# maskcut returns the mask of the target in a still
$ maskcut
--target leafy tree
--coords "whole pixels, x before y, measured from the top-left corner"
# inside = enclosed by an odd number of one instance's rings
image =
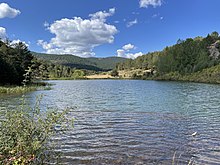
[[[119,76],[119,74],[117,70],[113,70],[111,73],[111,76],[115,77]]]
[[[11,43],[5,43],[2,41],[0,41],[0,48],[1,74],[0,72],[1,79],[0,83],[4,85],[5,84],[16,84],[21,85],[24,79],[24,75],[30,66],[31,66],[33,57],[30,52],[27,48],[27,46],[20,42],[20,43],[12,45],[9,44]]]

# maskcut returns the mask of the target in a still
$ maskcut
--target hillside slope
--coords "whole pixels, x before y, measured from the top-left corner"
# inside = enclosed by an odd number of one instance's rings
[[[77,56],[71,55],[63,55],[51,54],[47,54],[32,52],[32,54],[38,58],[43,60],[53,62],[51,63],[58,64],[68,66],[73,68],[90,70],[99,71],[107,71],[111,70],[115,68],[117,63],[120,63],[125,61],[126,60],[125,58],[117,57],[98,58],[82,58]]]
[[[189,38],[185,40],[178,40],[176,44],[172,46],[166,47],[164,50],[147,54],[139,57],[134,60],[129,59],[124,62],[117,65],[117,69],[121,77],[128,78],[154,79],[161,80],[178,80],[185,81],[206,82],[219,83],[220,77],[220,36],[216,31],[204,37]]]

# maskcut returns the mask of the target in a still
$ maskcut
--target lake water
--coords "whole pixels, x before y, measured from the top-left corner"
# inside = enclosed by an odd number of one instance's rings
[[[44,94],[42,103],[43,107],[55,107],[61,109],[68,107],[75,107],[74,111],[72,115],[75,119],[75,125],[73,131],[68,132],[66,136],[58,136],[56,140],[62,143],[59,149],[63,153],[62,164],[92,164],[96,165],[103,164],[139,164],[188,164],[190,161],[200,165],[209,164],[214,165],[220,164],[220,86],[216,85],[192,83],[167,82],[132,80],[82,80],[78,81],[49,81],[54,84],[51,91],[38,91],[30,93],[26,95],[32,102],[37,95]],[[1,109],[8,106],[12,107],[17,101],[20,96],[9,96],[7,97],[0,97]],[[193,132],[197,132],[197,136],[192,136]]]

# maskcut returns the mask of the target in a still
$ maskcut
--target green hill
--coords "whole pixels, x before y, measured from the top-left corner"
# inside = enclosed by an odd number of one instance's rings
[[[82,69],[98,71],[107,71],[111,70],[116,67],[116,64],[119,63],[123,62],[127,59],[126,58],[116,57],[98,58],[93,58],[95,57],[89,58],[82,58],[77,56],[71,55],[63,55],[51,54],[47,54],[32,52],[33,55],[38,58],[42,60],[49,61],[55,64],[63,65],[68,66],[72,68]]]
[[[116,69],[121,73],[120,77],[133,78],[151,79],[164,80],[177,80],[186,81],[205,82],[220,83],[220,37],[218,32],[214,32],[204,37],[188,38],[185,40],[178,40],[176,44],[172,46],[167,47],[161,51],[149,53],[145,55],[139,57],[133,60],[129,59],[122,63],[118,64]]]

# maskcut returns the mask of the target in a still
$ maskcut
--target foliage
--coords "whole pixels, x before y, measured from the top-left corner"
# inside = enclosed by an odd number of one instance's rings
[[[35,59],[34,66],[31,72],[32,76],[30,77],[35,77],[35,79],[44,79],[42,80],[51,79],[80,79],[84,78],[85,74],[85,71],[76,69],[74,68],[68,67],[63,65],[53,64],[53,63],[40,60]]]
[[[158,60],[158,56],[160,55],[160,52],[152,52],[154,53],[149,53],[146,55],[141,56],[136,58],[135,60],[129,59],[128,59],[123,63],[118,63],[116,67],[117,70],[135,69],[141,69],[145,70],[149,68],[153,68],[156,64]]]
[[[115,77],[119,76],[119,75],[118,71],[114,69],[111,73],[111,76]]]
[[[193,73],[182,75],[177,72],[172,72],[162,75],[153,78],[157,80],[161,80],[180,81],[189,81],[193,82],[210,83],[220,83],[220,64],[209,68],[204,69],[201,71],[200,71]]]
[[[176,44],[170,47],[166,47],[163,51],[150,53],[137,58],[134,60],[129,59],[123,63],[117,64],[117,70],[133,70],[138,69],[147,70],[151,69],[154,74],[153,79],[180,80],[184,79],[192,80],[192,76],[194,76],[203,82],[205,80],[199,79],[200,72],[208,72],[204,70],[204,69],[216,66],[220,63],[220,51],[219,53],[220,47],[219,45],[220,41],[220,35],[216,32],[212,32],[214,33],[208,34],[206,38],[198,37],[193,39],[189,38],[185,40],[178,40]],[[152,78],[152,75],[147,76],[145,75],[141,78]],[[208,73],[203,75],[207,76],[202,79],[209,79]],[[190,75],[191,78],[185,78]],[[214,56],[212,55],[214,51]],[[133,77],[137,78],[135,75]]]
[[[5,42],[1,41],[0,42],[0,71],[1,69],[0,76],[0,84],[14,84],[21,85],[24,79],[25,79],[24,74],[25,74],[27,69],[31,66],[33,57],[26,45],[20,42],[12,45],[10,42],[3,43]],[[27,76],[26,79],[27,77],[26,81],[29,81],[29,79]]]
[[[35,106],[32,108],[28,106],[24,98],[22,103],[17,109],[13,110],[8,110],[0,121],[0,164],[44,164],[50,161],[50,158],[54,158],[55,154],[52,147],[49,142],[50,138],[55,135],[57,131],[66,130],[68,124],[71,120],[67,118],[67,114],[71,111],[65,110],[60,112],[53,110],[49,110],[45,112],[40,109],[40,100],[42,99],[37,99]]]

